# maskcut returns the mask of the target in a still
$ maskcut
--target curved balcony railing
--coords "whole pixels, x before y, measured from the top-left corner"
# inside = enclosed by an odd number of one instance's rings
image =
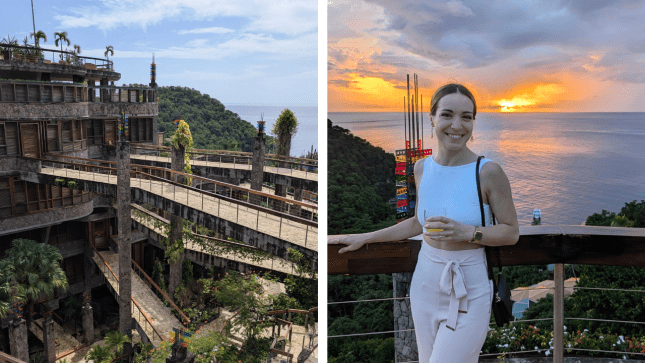
[[[50,49],[22,46],[0,43],[0,61],[19,62],[29,62],[47,64],[54,64],[69,65],[94,70],[113,71],[113,61],[106,59],[82,56],[78,55],[73,52]]]
[[[253,154],[249,152],[231,151],[223,150],[213,150],[196,149],[187,153],[192,161],[196,161],[224,163],[230,163],[240,166],[246,166],[250,171],[252,164],[252,160]],[[288,174],[295,176],[293,172],[302,171],[309,173],[317,174],[318,170],[318,160],[312,159],[290,157],[286,157],[269,154],[265,160],[265,167],[274,168],[278,172],[282,174],[279,170],[284,170]],[[171,147],[155,146],[142,146],[139,145],[131,147],[132,153],[146,156],[169,157]]]
[[[529,226],[520,228],[520,237],[517,245],[500,247],[500,258],[502,266],[555,264],[554,275],[553,362],[562,363],[564,358],[564,320],[592,320],[639,324],[645,324],[645,322],[604,320],[564,316],[564,301],[565,289],[563,264],[577,264],[617,266],[645,267],[645,228],[594,227],[590,226]],[[358,250],[338,255],[338,250],[345,245],[328,245],[328,274],[364,275],[414,272],[419,252],[423,242],[416,240],[368,244],[369,248],[364,247]],[[390,333],[393,332],[359,333],[328,337],[333,338]],[[593,350],[597,352],[630,355],[645,356],[641,353]],[[396,297],[389,299],[376,299],[373,301],[408,299],[409,297]],[[328,304],[366,302],[362,301],[332,302]],[[493,266],[498,266],[497,258],[493,258],[491,262]],[[587,351],[587,349],[571,348],[565,350]],[[637,293],[645,291],[637,290],[624,290]],[[497,353],[488,356],[496,356],[501,354]],[[572,289],[583,289],[581,286]]]
[[[65,83],[51,82],[29,81],[12,81],[0,80],[0,102],[4,103],[9,102],[23,103],[27,102],[34,103],[70,103],[87,102],[87,85],[80,83]]]
[[[140,103],[157,102],[157,89],[150,87],[122,86],[111,86],[89,85],[88,88],[88,98],[89,102],[106,103],[116,103],[120,102],[129,103]],[[99,91],[97,95],[97,90]]]

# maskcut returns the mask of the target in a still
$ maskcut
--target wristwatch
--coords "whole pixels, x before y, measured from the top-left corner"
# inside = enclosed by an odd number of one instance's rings
[[[472,243],[480,243],[482,239],[483,235],[478,226],[475,226],[475,230],[473,234],[473,239],[469,242]]]

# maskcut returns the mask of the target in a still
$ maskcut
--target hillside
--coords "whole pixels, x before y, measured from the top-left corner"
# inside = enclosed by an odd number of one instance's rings
[[[211,97],[196,90],[185,87],[158,87],[158,104],[159,108],[158,127],[159,131],[165,133],[165,137],[169,137],[174,128],[173,122],[177,116],[181,116],[190,126],[195,148],[202,149],[217,149],[238,150],[252,152],[253,138],[258,133],[254,125],[242,119],[235,113],[226,109],[224,105],[216,99]],[[269,140],[267,147],[273,143]]]
[[[328,219],[328,234],[355,233],[371,231],[395,224],[395,208],[386,202],[396,195],[394,178],[395,174],[395,160],[394,155],[386,153],[383,149],[373,146],[365,140],[355,136],[348,130],[341,127],[332,125],[332,121],[328,119]]]

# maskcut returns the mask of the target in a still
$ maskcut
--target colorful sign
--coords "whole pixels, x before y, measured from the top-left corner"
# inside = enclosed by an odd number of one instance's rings
[[[406,207],[408,204],[407,198],[406,200],[403,200],[397,201],[397,209],[402,207]]]

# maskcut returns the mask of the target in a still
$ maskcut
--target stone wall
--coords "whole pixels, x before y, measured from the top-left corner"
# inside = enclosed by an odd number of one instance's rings
[[[94,208],[92,199],[88,202],[72,206],[57,208],[36,213],[13,217],[0,219],[0,235],[11,234],[36,228],[40,228],[61,223],[65,221],[73,220],[90,215]]]
[[[406,362],[418,360],[418,351],[416,337],[414,331],[403,332],[395,333],[395,362]],[[410,299],[404,299],[394,300],[394,331],[403,330],[414,329],[414,325],[410,308]],[[412,273],[397,273],[393,275],[393,297],[397,298],[404,297],[409,297]]]
[[[152,117],[158,115],[158,103],[156,102],[135,103],[121,102],[94,103],[90,102],[88,106],[89,117],[108,116],[117,116],[122,111],[131,116],[148,116]]]
[[[66,119],[80,119],[88,116],[88,103],[42,103],[34,102],[32,103],[0,103],[0,120],[31,120]]]

